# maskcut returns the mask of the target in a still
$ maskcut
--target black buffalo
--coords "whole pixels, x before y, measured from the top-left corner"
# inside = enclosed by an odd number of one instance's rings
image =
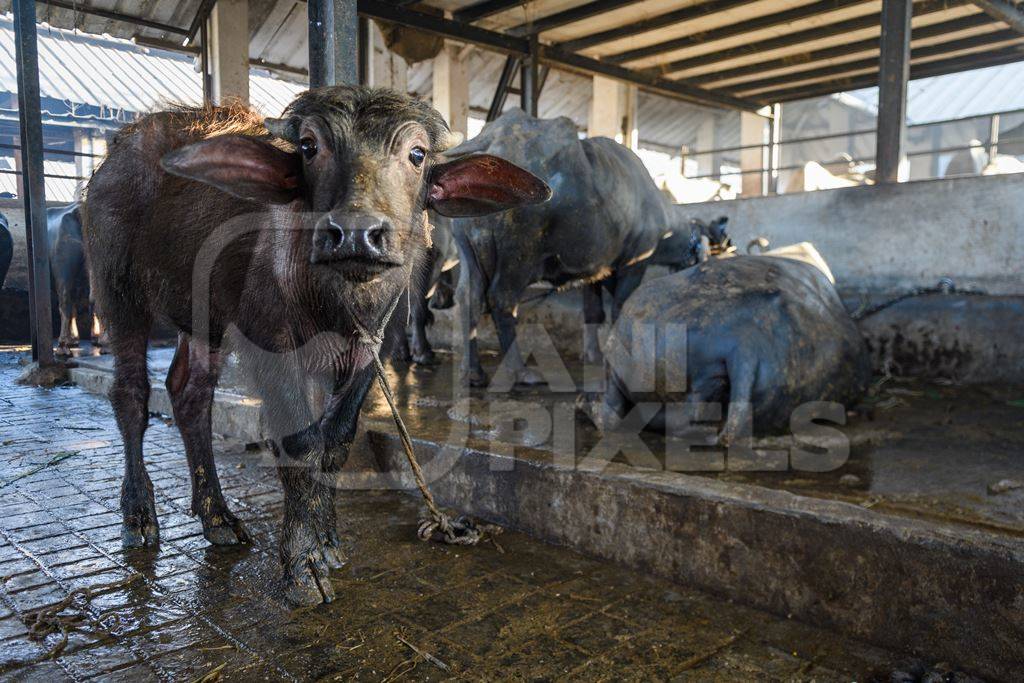
[[[413,274],[408,294],[407,325],[405,316],[398,316],[392,334],[398,339],[394,355],[397,359],[424,365],[435,365],[437,361],[427,335],[426,327],[434,321],[430,308],[449,308],[452,304],[452,287],[451,274],[458,264],[458,252],[451,232],[451,219],[431,212],[429,219],[431,227],[431,244],[425,254],[423,264]]]
[[[7,217],[0,212],[0,287],[3,287],[13,256],[13,242]]]
[[[515,342],[517,307],[528,285],[543,280],[557,287],[584,285],[585,353],[592,362],[601,358],[596,329],[604,320],[602,289],[612,293],[612,318],[639,283],[662,237],[677,228],[689,231],[689,219],[658,190],[640,159],[628,149],[608,138],[580,139],[574,124],[568,118],[537,119],[512,109],[484,127],[480,135],[450,152],[454,155],[485,151],[513,161],[546,180],[553,190],[553,200],[543,205],[522,207],[496,217],[453,219],[453,231],[460,255],[459,297],[463,340],[467,346],[461,371],[473,386],[482,386],[487,379],[480,365],[476,339],[477,324],[483,311],[490,310],[507,363],[521,382],[530,384],[542,381],[539,374],[525,367]]]
[[[80,335],[88,332],[92,325],[92,315],[88,274],[83,243],[83,233],[80,203],[76,202],[66,206],[47,209],[47,227],[51,277],[57,301],[61,322],[58,344],[58,350],[66,354],[77,344],[78,336],[72,330],[73,320]],[[77,324],[80,319],[84,323],[85,331]]]
[[[871,364],[864,341],[830,281],[819,268],[800,261],[775,256],[744,256],[710,260],[689,269],[647,282],[627,302],[608,342],[609,382],[595,419],[602,428],[615,427],[636,403],[675,404],[691,403],[720,404],[724,421],[719,440],[724,446],[749,433],[764,434],[785,431],[797,406],[817,401],[851,405],[863,395],[871,376]],[[673,425],[664,410],[650,425],[684,437],[689,425]]]

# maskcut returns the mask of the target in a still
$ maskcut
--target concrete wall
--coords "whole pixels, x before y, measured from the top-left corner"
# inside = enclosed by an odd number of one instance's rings
[[[765,235],[775,247],[804,240],[813,242],[830,266],[841,289],[888,293],[918,286],[933,286],[944,276],[952,277],[958,286],[981,288],[992,294],[1024,294],[1024,174],[919,181],[879,187],[867,186],[691,205],[694,216],[707,218],[719,215],[729,216],[729,231],[741,251],[754,236]]]

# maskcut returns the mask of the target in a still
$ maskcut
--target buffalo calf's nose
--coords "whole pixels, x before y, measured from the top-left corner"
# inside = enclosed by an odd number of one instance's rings
[[[387,253],[387,237],[390,227],[387,221],[378,217],[366,215],[339,215],[329,214],[318,221],[314,232],[312,262],[320,263],[350,259],[364,259],[381,260]]]
[[[367,228],[364,232],[364,236],[367,249],[379,254],[383,250],[384,246],[385,235],[387,230],[386,224],[381,220],[374,226]]]

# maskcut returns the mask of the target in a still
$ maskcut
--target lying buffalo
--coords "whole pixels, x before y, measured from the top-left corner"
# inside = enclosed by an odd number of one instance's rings
[[[61,352],[68,353],[71,347],[77,345],[77,337],[72,331],[72,321],[88,320],[87,328],[91,327],[92,319],[89,283],[84,252],[81,213],[81,205],[77,202],[66,206],[47,209],[47,226],[51,276],[56,295],[61,322],[58,347]],[[84,332],[76,322],[79,334]]]
[[[718,440],[724,446],[749,433],[776,433],[786,429],[797,406],[821,400],[850,406],[863,395],[871,374],[871,364],[863,340],[830,281],[820,269],[805,262],[774,256],[744,256],[711,260],[686,270],[647,282],[627,301],[609,342],[609,377],[602,405],[595,411],[599,427],[614,428],[637,402],[721,404],[725,421]],[[688,425],[673,425],[663,412],[651,425],[670,434],[684,436]]]
[[[688,221],[657,188],[640,159],[631,151],[607,138],[579,139],[575,125],[568,118],[537,119],[512,109],[484,127],[480,135],[450,152],[454,154],[486,151],[520,164],[548,182],[554,193],[551,201],[543,205],[523,207],[499,216],[458,219],[451,222],[460,257],[459,295],[463,339],[467,345],[462,371],[472,385],[481,387],[487,379],[480,365],[475,333],[481,314],[489,308],[507,362],[520,382],[531,384],[542,381],[539,374],[525,367],[515,342],[517,307],[528,285],[543,280],[557,287],[584,285],[585,351],[591,361],[600,357],[596,326],[603,322],[602,288],[612,293],[612,317],[642,280],[649,258],[664,235],[677,227],[688,232]]]
[[[246,532],[226,504],[219,485],[211,446],[211,404],[221,365],[221,344],[231,327],[231,342],[262,401],[284,491],[284,521],[279,543],[286,595],[296,603],[313,604],[334,598],[327,571],[341,563],[331,476],[346,459],[361,405],[374,376],[373,347],[388,311],[393,310],[428,242],[426,208],[448,215],[475,215],[545,200],[550,190],[536,177],[501,159],[481,154],[439,164],[450,134],[442,117],[425,103],[391,91],[341,86],[311,90],[296,97],[280,119],[266,119],[240,107],[181,109],[149,115],[121,130],[89,185],[85,237],[97,303],[108,330],[116,367],[110,397],[125,446],[126,466],[121,498],[124,546],[156,544],[159,532],[152,485],[143,462],[142,445],[147,422],[147,335],[155,320],[168,321],[180,330],[177,350],[167,376],[167,387],[191,471],[193,513],[200,515],[205,538],[217,545],[245,541]]]
[[[13,242],[9,227],[8,219],[0,212],[0,288],[3,287],[13,256]]]

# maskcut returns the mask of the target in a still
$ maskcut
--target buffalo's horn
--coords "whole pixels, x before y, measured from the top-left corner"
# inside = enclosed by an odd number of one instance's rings
[[[437,151],[442,152],[449,150],[461,144],[464,140],[464,135],[460,132],[447,130],[442,136],[439,141],[439,148]]]
[[[295,127],[292,125],[289,119],[281,118],[271,118],[269,117],[264,119],[264,125],[273,136],[290,141],[297,144]]]

